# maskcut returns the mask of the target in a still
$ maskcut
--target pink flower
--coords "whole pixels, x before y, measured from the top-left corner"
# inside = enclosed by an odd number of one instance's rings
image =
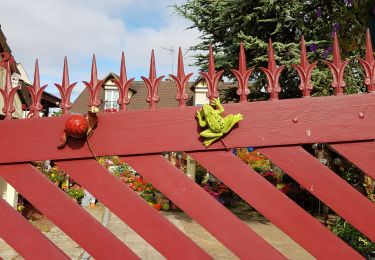
[[[105,163],[109,165],[113,165],[113,161],[109,159],[107,159],[106,158]]]

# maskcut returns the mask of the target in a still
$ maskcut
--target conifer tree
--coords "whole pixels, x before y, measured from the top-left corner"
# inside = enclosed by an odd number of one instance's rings
[[[331,85],[332,77],[323,60],[332,58],[332,40],[333,32],[338,32],[342,58],[352,59],[345,71],[346,88],[344,92],[349,93],[364,91],[363,78],[363,72],[356,58],[364,53],[365,32],[369,22],[369,18],[373,16],[372,9],[375,5],[373,0],[307,0],[303,1],[295,0],[189,0],[185,3],[174,7],[178,14],[193,22],[192,28],[197,28],[201,33],[201,43],[191,48],[196,51],[197,65],[204,71],[207,66],[207,51],[210,44],[214,47],[217,69],[225,69],[225,75],[232,78],[229,68],[237,68],[238,64],[239,43],[243,41],[246,51],[248,66],[253,66],[257,68],[250,81],[252,93],[250,99],[264,98],[265,94],[260,91],[265,84],[265,78],[258,68],[262,66],[267,66],[267,50],[268,38],[272,39],[278,65],[285,64],[286,68],[282,74],[280,81],[283,90],[279,98],[287,98],[300,96],[298,75],[291,65],[299,63],[299,45],[302,34],[306,41],[310,63],[319,59],[318,65],[314,71],[312,77],[314,88],[312,95],[328,95],[332,93]],[[232,100],[237,98],[234,91],[229,95]]]

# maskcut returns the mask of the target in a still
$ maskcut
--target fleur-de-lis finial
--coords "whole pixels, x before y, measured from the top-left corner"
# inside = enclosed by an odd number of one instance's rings
[[[185,74],[184,69],[183,58],[182,54],[181,47],[179,47],[178,61],[177,76],[170,74],[169,74],[171,78],[175,81],[177,88],[176,100],[179,102],[179,107],[184,107],[188,96],[186,92],[186,88],[188,81],[193,74],[194,73],[190,73],[186,75]]]
[[[260,67],[260,68],[266,75],[268,83],[267,87],[267,91],[270,95],[270,100],[276,100],[278,99],[278,95],[281,91],[281,88],[279,82],[279,78],[281,74],[281,73],[285,66],[283,65],[282,65],[278,67],[276,64],[274,52],[272,45],[272,41],[273,40],[269,39],[268,48],[268,68]]]
[[[159,100],[160,99],[157,92],[158,90],[158,86],[163,78],[165,77],[163,76],[157,77],[156,74],[154,51],[155,50],[152,50],[151,55],[150,67],[149,78],[147,78],[143,76],[141,77],[145,83],[147,88],[147,95],[146,100],[149,104],[149,108],[152,109],[156,109],[156,104]]]
[[[89,91],[90,96],[88,104],[89,107],[94,106],[99,107],[100,103],[101,103],[99,95],[102,85],[105,82],[102,80],[98,80],[97,77],[97,73],[96,58],[94,54],[93,56],[91,72],[91,78],[90,82],[83,81],[83,82],[88,89]]]
[[[310,97],[310,93],[313,88],[311,81],[311,77],[313,69],[317,66],[317,62],[312,63],[314,64],[309,64],[307,56],[305,41],[303,35],[301,39],[300,50],[301,54],[300,60],[300,64],[298,65],[292,65],[297,71],[299,73],[300,79],[300,83],[299,88],[302,92],[303,97]]]
[[[238,70],[232,69],[231,70],[237,79],[238,83],[238,88],[236,93],[240,96],[240,102],[247,102],[247,96],[248,96],[250,92],[248,86],[249,77],[250,77],[254,69],[253,67],[249,69],[247,69],[246,58],[245,50],[242,41],[240,44],[239,65],[239,66]]]
[[[40,117],[39,113],[43,108],[43,107],[40,102],[43,93],[45,88],[48,86],[46,85],[45,85],[41,87],[40,84],[40,78],[38,60],[37,58],[35,64],[34,80],[33,84],[30,88],[30,86],[26,86],[27,89],[31,96],[32,102],[28,116],[36,118]]]
[[[364,84],[365,84],[367,88],[367,92],[375,92],[375,65],[371,37],[369,29],[367,29],[366,34],[366,52],[365,59],[359,59],[359,61],[364,68],[366,76],[365,75]]]
[[[119,97],[117,101],[118,104],[121,111],[126,110],[126,105],[129,104],[129,99],[128,94],[129,88],[133,81],[134,81],[134,77],[129,80],[127,80],[126,68],[125,61],[125,56],[123,51],[122,53],[121,65],[120,72],[120,76],[119,80],[115,79],[113,81],[118,89],[119,93]]]
[[[72,106],[71,102],[70,101],[70,97],[73,89],[76,85],[77,83],[76,82],[71,84],[69,82],[69,76],[67,58],[65,55],[64,60],[64,64],[62,81],[61,85],[57,83],[54,84],[57,88],[60,94],[61,98],[60,108],[62,109],[64,115],[65,114],[69,114],[69,110]]]
[[[335,95],[342,95],[343,93],[343,89],[345,88],[346,84],[344,80],[344,72],[345,68],[349,61],[350,60],[346,60],[342,61],[341,58],[339,45],[338,40],[337,32],[335,30],[334,34],[333,45],[333,62],[331,62],[325,61],[325,63],[330,69],[333,76],[333,80],[332,84],[331,84],[335,91]]]
[[[10,66],[9,62],[7,62],[6,67],[6,79],[4,89],[0,89],[0,94],[1,92],[4,101],[4,105],[2,109],[2,110],[5,115],[5,119],[12,119],[12,113],[16,112],[15,111],[15,108],[13,104],[16,92],[21,87],[17,86],[12,88],[11,81],[11,73]]]
[[[212,46],[210,44],[209,51],[208,72],[209,73],[202,72],[200,73],[206,80],[208,87],[208,91],[206,95],[210,100],[210,101],[214,99],[215,98],[219,97],[218,86],[218,82],[224,72],[224,70],[222,70],[218,72],[216,72],[213,52]]]

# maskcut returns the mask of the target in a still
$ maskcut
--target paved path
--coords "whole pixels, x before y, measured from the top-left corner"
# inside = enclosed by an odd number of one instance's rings
[[[289,259],[314,259],[307,252],[272,224],[255,212],[249,212],[239,215],[242,220],[271,244],[281,252]],[[169,220],[216,259],[238,259],[233,254],[199,225],[185,214],[182,212],[160,212]],[[139,256],[143,259],[165,259],[152,247],[113,214],[110,214],[109,222],[107,227],[112,232],[121,240],[131,248]],[[73,259],[81,259],[84,255],[84,250],[67,236],[57,227],[52,224],[47,220],[41,219],[32,223],[39,229]],[[0,239],[0,258],[7,259],[22,259],[13,249]],[[84,208],[99,221],[103,220],[104,210],[103,206],[99,204],[96,208]]]

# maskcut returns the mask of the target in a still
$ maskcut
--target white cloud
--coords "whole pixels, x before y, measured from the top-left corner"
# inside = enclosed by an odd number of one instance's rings
[[[155,49],[157,69],[158,75],[171,73],[172,55],[161,47],[172,48],[177,51],[174,56],[174,64],[176,64],[178,45],[185,50],[198,42],[199,33],[195,30],[185,30],[189,25],[188,21],[173,15],[173,11],[168,6],[180,1],[125,0],[121,1],[115,0],[104,1],[98,0],[85,0],[81,1],[69,0],[41,0],[37,1],[19,0],[8,1],[0,0],[0,22],[17,62],[22,62],[29,75],[32,76],[35,58],[39,59],[42,81],[49,83],[49,92],[58,93],[53,87],[53,83],[61,81],[63,57],[68,56],[71,82],[76,81],[88,80],[91,66],[91,57],[94,52],[97,57],[99,74],[103,76],[111,71],[118,73],[121,53],[124,49],[126,57],[129,77],[138,77],[140,73],[148,75],[149,61],[151,49]],[[159,26],[147,26],[134,28],[133,25],[124,22],[127,15],[136,16],[138,11],[142,16],[147,10],[149,14],[162,17]],[[188,72],[196,68],[187,68]],[[190,60],[184,63],[188,64],[193,62]],[[140,19],[148,20],[147,16]]]

